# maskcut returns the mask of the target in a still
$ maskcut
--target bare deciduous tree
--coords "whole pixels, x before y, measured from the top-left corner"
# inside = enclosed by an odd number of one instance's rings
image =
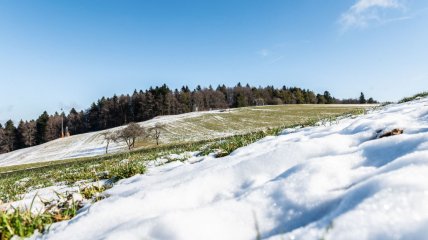
[[[115,132],[106,131],[100,134],[104,137],[104,139],[106,142],[106,154],[108,154],[109,143],[110,144],[112,142],[117,142],[118,140],[118,134],[119,133]]]
[[[138,124],[136,123],[130,123],[123,129],[119,132],[118,137],[118,138],[124,140],[127,145],[129,150],[130,150],[135,147],[135,143],[136,139],[146,137],[146,133],[145,129]]]
[[[25,122],[24,126],[23,124],[22,132],[20,132],[22,138],[24,142],[25,146],[31,146],[35,145],[36,126],[36,122],[33,120],[29,122]]]
[[[155,138],[157,146],[158,144],[159,146],[159,141],[161,134],[161,132],[165,130],[165,125],[160,123],[156,123],[155,126],[149,129],[150,135],[151,136]]]
[[[55,113],[55,115],[49,117],[46,128],[45,137],[46,140],[49,141],[56,139],[61,136],[61,124],[62,120],[61,115],[60,115],[57,113]]]

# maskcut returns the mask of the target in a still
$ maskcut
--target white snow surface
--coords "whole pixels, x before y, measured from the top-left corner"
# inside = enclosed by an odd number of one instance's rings
[[[391,105],[356,118],[343,119],[336,125],[306,128],[291,133],[287,132],[277,137],[268,137],[246,147],[237,150],[229,156],[222,158],[207,157],[200,162],[192,163],[173,162],[150,170],[147,174],[135,176],[121,181],[107,192],[111,197],[100,201],[87,208],[70,221],[54,224],[48,233],[37,238],[50,239],[254,239],[258,236],[265,239],[428,239],[428,100],[424,98],[409,103]],[[390,130],[396,128],[404,129],[404,134],[378,139],[375,134],[379,130]]]

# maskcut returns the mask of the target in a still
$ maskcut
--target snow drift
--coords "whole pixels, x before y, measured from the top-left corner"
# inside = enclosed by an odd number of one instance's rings
[[[151,169],[148,174],[137,176],[124,180],[108,191],[109,197],[85,209],[71,221],[55,224],[47,234],[39,237],[45,239],[255,239],[259,236],[266,239],[427,239],[428,230],[428,99],[421,99],[408,103],[388,106],[360,117],[341,120],[338,124],[300,129],[293,132],[285,132],[277,137],[268,137],[249,146],[239,149],[227,157],[215,159],[207,156],[203,161],[194,164],[177,162]],[[378,131],[387,131],[396,128],[404,129],[404,134],[377,139]]]

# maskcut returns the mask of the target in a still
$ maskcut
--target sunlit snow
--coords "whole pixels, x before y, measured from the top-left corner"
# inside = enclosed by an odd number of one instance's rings
[[[331,126],[309,127],[292,133],[286,132],[276,137],[269,137],[236,151],[229,156],[215,159],[209,156],[197,163],[175,162],[153,168],[146,174],[123,180],[107,192],[111,196],[84,209],[75,219],[53,225],[47,234],[39,237],[45,239],[256,239],[258,235],[264,239],[427,239],[428,230],[428,99],[420,99],[410,103],[391,105],[356,118],[345,119]],[[404,134],[379,139],[376,132],[391,130],[395,128],[404,129]]]

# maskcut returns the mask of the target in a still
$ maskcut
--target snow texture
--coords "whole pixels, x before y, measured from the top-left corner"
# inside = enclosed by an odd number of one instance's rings
[[[286,132],[276,137],[268,137],[246,147],[237,150],[229,156],[217,159],[209,157],[195,163],[175,162],[151,169],[148,173],[123,180],[108,191],[109,197],[87,208],[70,221],[54,224],[48,233],[37,238],[49,239],[256,239],[258,235],[264,239],[427,239],[428,232],[428,99],[420,99],[409,103],[390,105],[356,118],[343,119],[335,125],[304,128],[291,133]],[[377,132],[396,129],[404,129],[404,134],[377,139]]]

